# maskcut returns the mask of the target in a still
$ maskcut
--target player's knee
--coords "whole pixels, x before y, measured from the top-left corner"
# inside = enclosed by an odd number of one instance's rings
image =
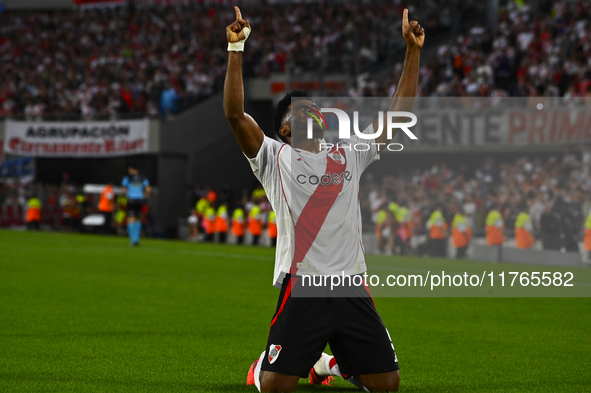
[[[360,378],[365,387],[371,392],[398,392],[399,388],[400,378],[399,370],[387,373],[381,374],[380,373],[379,377],[375,376],[372,377],[368,376],[360,376]]]
[[[294,391],[295,387],[291,384],[281,381],[269,381],[263,382],[262,380],[261,385],[261,393],[290,393]]]
[[[261,385],[261,393],[288,393],[293,392],[295,388],[299,379],[298,377],[294,377],[271,372],[267,372],[261,371],[260,379]]]

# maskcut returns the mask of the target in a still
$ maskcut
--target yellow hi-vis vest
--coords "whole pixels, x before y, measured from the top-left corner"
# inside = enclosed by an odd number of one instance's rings
[[[445,222],[442,212],[438,210],[435,210],[430,216],[426,224],[427,228],[431,228],[433,226],[442,226]]]
[[[410,212],[406,207],[399,207],[397,210],[395,217],[396,217],[397,221],[402,223],[406,223],[410,222],[411,217]]]
[[[378,211],[376,219],[376,224],[381,225],[383,225],[385,222],[387,217],[387,213],[386,211],[382,209],[383,210]]]
[[[426,225],[429,230],[429,239],[445,239],[445,232],[447,229],[447,225],[443,216],[442,212],[436,209],[431,215],[429,219],[426,224]]]
[[[525,212],[521,212],[517,217],[515,221],[515,236],[516,246],[519,248],[531,248],[534,243],[534,239],[531,233],[533,228],[529,214]]]
[[[42,206],[41,202],[38,198],[32,197],[34,198],[30,198],[27,203],[29,209],[33,208],[36,209],[40,209]]]
[[[222,217],[220,218],[226,219],[228,216],[227,211],[227,207],[224,205],[223,205],[219,207],[217,211],[217,217]]]
[[[245,215],[244,210],[241,208],[236,208],[233,213],[232,220],[237,221],[241,223],[244,221]]]
[[[503,218],[501,214],[498,210],[494,209],[487,214],[485,226],[487,243],[489,245],[502,245],[504,241],[503,231],[504,229],[504,223]]]
[[[207,210],[210,206],[208,201],[207,199],[203,197],[204,198],[200,198],[198,202],[196,204],[196,210],[199,215],[205,215]]]
[[[467,247],[469,243],[472,236],[472,231],[465,217],[460,213],[456,213],[452,221],[452,242],[455,248]]]
[[[399,208],[399,205],[397,203],[393,202],[392,202],[388,205],[388,209],[393,213],[394,217],[396,217],[397,212]]]
[[[452,224],[452,228],[455,228],[462,232],[466,232],[466,231],[468,227],[468,223],[466,219],[462,214],[458,213],[457,212],[453,219]]]
[[[515,221],[515,228],[523,228],[530,232],[533,228],[532,226],[531,219],[528,213],[525,212],[521,212],[517,217]]]
[[[486,218],[486,226],[493,226],[499,229],[503,229],[504,223],[503,218],[501,214],[498,210],[494,209],[489,212]]]
[[[243,208],[236,208],[233,213],[232,217],[231,230],[234,236],[240,237],[244,235],[245,223],[245,214]]]

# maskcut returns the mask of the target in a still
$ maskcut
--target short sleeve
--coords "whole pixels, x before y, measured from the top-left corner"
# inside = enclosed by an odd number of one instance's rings
[[[121,185],[123,186],[121,187],[128,187],[129,185],[129,178],[126,176],[125,176],[122,181]]]
[[[273,165],[278,154],[283,144],[276,141],[266,136],[265,136],[257,155],[253,158],[247,158],[254,174],[265,188],[266,179],[270,177],[274,167]]]
[[[354,135],[349,139],[349,143],[354,146],[354,150],[356,154],[358,159],[360,172],[362,172],[372,163],[380,159],[380,157],[375,140],[371,139],[364,139],[360,138],[356,135]],[[362,134],[374,134],[373,123],[363,130]],[[354,145],[360,145],[356,149]],[[369,149],[365,149],[367,145],[369,145]]]
[[[143,185],[145,187],[149,187],[150,185],[149,180],[146,178],[144,178]]]

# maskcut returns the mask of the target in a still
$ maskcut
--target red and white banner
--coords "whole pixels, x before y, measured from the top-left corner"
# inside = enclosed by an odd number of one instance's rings
[[[45,157],[104,157],[130,155],[148,152],[149,145],[149,119],[137,120],[93,122],[38,122],[5,120],[4,152],[15,155]]]
[[[415,111],[418,120],[416,125],[411,130],[419,139],[415,141],[411,141],[399,132],[395,140],[404,144],[405,148],[409,147],[417,151],[424,147],[440,148],[445,147],[463,148],[484,147],[488,148],[513,146],[518,147],[535,147],[591,143],[591,108],[583,107],[576,108],[553,108],[546,110],[527,109],[481,110],[460,110],[456,109],[428,111]]]

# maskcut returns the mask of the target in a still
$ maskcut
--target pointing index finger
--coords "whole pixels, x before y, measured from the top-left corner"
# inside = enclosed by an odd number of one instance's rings
[[[409,24],[408,19],[408,9],[405,8],[403,12],[403,25],[406,26]]]
[[[240,10],[238,6],[235,6],[236,18],[238,20],[242,19],[241,11]]]

